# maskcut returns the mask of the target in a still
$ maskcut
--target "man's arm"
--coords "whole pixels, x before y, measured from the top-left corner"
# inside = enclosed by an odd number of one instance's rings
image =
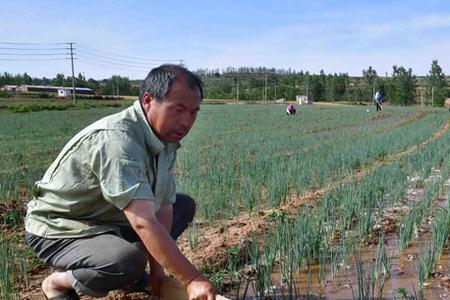
[[[167,205],[162,205],[158,211],[155,214],[157,218],[160,222],[167,230],[170,234],[171,227],[172,229],[173,215],[173,205],[171,204]]]
[[[135,199],[131,201],[129,205],[123,210],[130,223],[141,239],[151,256],[165,269],[171,274],[175,276],[187,289],[191,299],[196,299],[197,295],[201,299],[214,299],[214,289],[211,283],[205,278],[201,274],[187,259],[180,251],[167,230],[160,222],[157,218],[153,201]]]
[[[149,252],[150,274],[151,284],[152,290],[155,294],[159,296],[160,292],[160,287],[165,277],[165,273],[163,268]],[[170,203],[170,205],[162,205],[159,210],[155,213],[157,219],[163,226],[167,231],[169,233],[170,233],[173,221],[173,207]]]

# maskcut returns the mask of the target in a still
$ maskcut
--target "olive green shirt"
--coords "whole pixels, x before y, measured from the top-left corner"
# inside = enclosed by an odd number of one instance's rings
[[[154,200],[156,211],[163,204],[174,204],[176,197],[174,170],[178,143],[165,143],[159,140],[150,127],[139,102],[137,100],[132,106],[121,112],[104,118],[92,124],[74,136],[66,145],[40,181],[36,182],[33,191],[34,197],[29,204],[25,222],[25,229],[32,234],[48,238],[71,238],[87,236],[113,231],[118,233],[121,226],[130,226],[122,210],[134,199]]]

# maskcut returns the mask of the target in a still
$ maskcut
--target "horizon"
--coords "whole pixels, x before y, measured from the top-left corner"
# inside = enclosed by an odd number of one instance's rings
[[[43,80],[44,78],[50,80],[55,78],[57,74],[50,77],[42,76],[44,77],[32,76],[27,72],[26,73],[33,79]],[[98,82],[106,81],[111,80],[111,77],[107,78],[94,78],[86,76],[85,79],[87,80],[92,79]],[[120,76],[124,78],[128,78],[131,82],[137,81],[141,82],[146,78],[129,78],[127,76],[123,76],[119,74],[113,75],[114,76]],[[379,78],[392,78],[392,74],[388,74],[388,76],[381,74],[377,74]],[[426,78],[430,74],[421,75],[417,75],[413,73],[413,75],[420,79]],[[364,75],[347,75],[351,78],[364,78]],[[25,73],[12,73],[5,71],[13,76],[18,75],[22,75]],[[325,73],[325,75],[334,75],[332,74],[342,75],[346,73]],[[311,76],[318,76],[319,72],[317,73],[310,73]],[[450,80],[450,74],[444,76],[448,80]],[[297,71],[296,70],[297,74],[301,72],[306,73],[302,70]],[[0,77],[4,74],[1,70]],[[189,70],[195,72],[200,70]],[[70,76],[64,78],[71,78],[71,75],[67,75]],[[212,71],[214,69],[208,69],[208,71]],[[75,77],[79,76],[75,73]],[[28,85],[27,83],[23,85]],[[224,70],[220,70],[221,72]]]
[[[418,77],[426,76],[430,71],[432,60],[437,60],[444,73],[450,73],[450,3],[443,0],[417,1],[338,1],[334,0],[300,1],[204,1],[157,3],[134,0],[115,2],[103,0],[94,3],[84,0],[73,3],[61,3],[49,0],[36,2],[21,0],[12,2],[0,0],[2,6],[0,32],[0,73],[27,74],[34,78],[53,78],[57,73],[72,76],[66,43],[74,41],[75,65],[75,77],[80,73],[87,78],[102,80],[118,75],[135,80],[143,80],[151,68],[163,63],[183,63],[189,70],[249,67],[261,67],[300,71],[318,74],[322,69],[326,74],[345,73],[352,77],[362,77],[362,70],[371,66],[381,78],[392,73],[392,66],[397,65],[409,69]]]

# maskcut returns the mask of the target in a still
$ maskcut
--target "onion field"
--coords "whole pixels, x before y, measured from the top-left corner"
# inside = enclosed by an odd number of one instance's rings
[[[449,234],[450,230],[449,188],[450,182],[450,113],[445,109],[386,106],[382,113],[368,106],[324,105],[299,106],[295,116],[285,115],[285,105],[212,105],[204,104],[190,134],[182,141],[177,160],[177,190],[191,195],[197,201],[197,217],[179,243],[181,249],[215,284],[218,290],[234,299],[440,299],[450,288]],[[40,178],[66,142],[78,131],[99,118],[121,110],[117,108],[94,108],[96,109],[18,113],[0,112],[0,211],[2,218],[0,257],[0,299],[32,299],[42,277],[35,278],[43,269],[23,243],[23,218],[33,183]]]

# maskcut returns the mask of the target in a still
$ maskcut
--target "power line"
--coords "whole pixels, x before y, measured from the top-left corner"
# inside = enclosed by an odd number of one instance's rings
[[[75,43],[71,42],[63,43],[38,43],[10,42],[0,41],[0,61],[9,61],[13,62],[26,61],[46,61],[71,60],[72,74],[74,71],[74,60],[79,60],[79,62],[84,62],[109,68],[112,70],[117,69],[142,72],[147,72],[152,68],[159,65],[163,62],[169,63],[178,62],[183,65],[183,59],[170,59],[148,58],[142,58],[118,54],[97,49],[87,46],[81,46],[77,43],[77,48],[74,47]],[[64,47],[58,46],[63,44]]]
[[[82,45],[78,48],[82,51],[93,53],[93,51],[96,55],[105,57],[108,56],[114,59],[118,59],[116,58],[128,60],[133,60],[141,62],[152,61],[158,61],[162,62],[167,61],[182,61],[182,59],[159,59],[161,58],[155,59],[139,58],[125,55],[117,54],[114,53],[96,49],[85,45]],[[105,54],[100,54],[103,53]]]
[[[11,50],[28,51],[43,51],[62,50],[69,50],[69,48],[60,48],[62,47],[56,48],[27,48],[9,47],[0,47],[1,50]]]
[[[103,60],[107,60],[115,62],[120,62],[128,64],[138,64],[136,65],[148,64],[149,62],[164,61],[178,61],[176,60],[154,60],[150,59],[146,60],[128,59],[119,58],[115,57],[102,55],[96,54],[90,52],[86,52],[82,49],[78,49],[78,50],[80,54],[92,57],[96,59],[99,58]]]
[[[142,67],[142,65],[146,65],[150,62],[133,62],[124,60],[107,58],[86,53],[79,52],[79,57],[82,58],[89,60],[99,61],[107,63],[116,64],[121,65],[119,64],[133,66]]]
[[[91,60],[90,62],[89,60],[89,64],[99,65],[100,66],[109,67],[113,69],[118,69],[130,71],[135,71],[148,72],[150,67],[151,67],[158,66],[159,64],[148,65],[149,67],[137,67],[127,66],[116,65],[116,64],[100,62],[100,61]]]
[[[18,59],[20,58],[14,59],[6,59],[0,58],[0,61],[54,61],[63,60],[67,60],[67,58],[61,58],[45,59],[34,58],[28,59]]]
[[[67,55],[71,53],[0,53],[0,55],[13,56],[46,56],[63,55]]]
[[[0,44],[15,45],[60,45],[64,44],[66,45],[69,43],[32,43],[16,42],[6,42],[0,41]]]
[[[63,60],[67,59],[70,54],[68,52],[70,43],[28,43],[8,42],[0,41],[0,57],[1,61],[48,61]],[[68,45],[65,47],[55,47],[55,45]],[[43,57],[50,57],[47,59],[43,59]],[[9,45],[15,45],[13,46],[7,46]]]

